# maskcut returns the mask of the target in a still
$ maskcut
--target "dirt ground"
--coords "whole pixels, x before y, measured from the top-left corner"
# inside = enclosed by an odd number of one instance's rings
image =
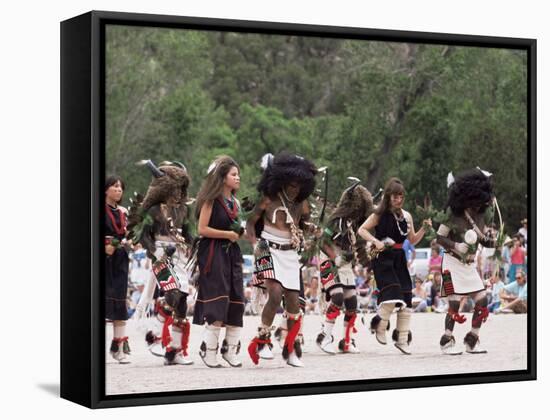
[[[412,321],[413,341],[411,347],[413,354],[409,356],[401,354],[393,345],[389,336],[388,346],[380,345],[359,320],[355,339],[361,353],[329,355],[321,351],[314,342],[321,326],[321,317],[317,315],[306,315],[304,326],[305,345],[303,358],[304,368],[292,368],[282,360],[280,347],[275,343],[274,347],[275,359],[270,361],[261,360],[258,366],[253,365],[246,351],[249,341],[255,334],[259,321],[259,316],[244,316],[241,357],[244,363],[242,368],[231,368],[224,362],[227,368],[211,369],[205,366],[197,353],[202,337],[202,327],[192,325],[189,350],[195,364],[188,366],[164,366],[162,358],[153,356],[147,349],[144,338],[147,321],[128,321],[128,333],[132,350],[131,364],[120,365],[106,352],[106,393],[110,395],[149,392],[172,391],[267,385],[399,377],[497,371],[520,370],[527,368],[527,316],[510,314],[492,315],[482,327],[480,338],[482,346],[488,350],[487,354],[452,356],[442,355],[439,348],[439,339],[443,331],[444,314],[430,313],[413,314]],[[470,328],[471,314],[468,314],[468,322],[455,327],[455,336],[459,344]],[[343,335],[342,316],[333,332],[338,341]],[[108,347],[112,336],[112,327],[106,326],[106,342]],[[364,319],[368,323],[373,315],[365,314]],[[274,325],[278,325],[280,315],[276,316]]]

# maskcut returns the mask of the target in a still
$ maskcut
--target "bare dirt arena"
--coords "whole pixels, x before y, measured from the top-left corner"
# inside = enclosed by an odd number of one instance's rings
[[[262,360],[258,366],[253,365],[246,351],[250,339],[255,335],[259,322],[259,316],[244,316],[241,356],[244,367],[236,368],[211,369],[205,366],[198,354],[203,328],[193,325],[191,329],[190,354],[195,363],[189,366],[163,366],[163,358],[153,356],[147,349],[144,339],[144,332],[147,321],[128,321],[128,332],[132,353],[131,364],[121,365],[113,360],[106,349],[106,395],[222,388],[239,388],[251,386],[382,378],[498,371],[521,370],[527,368],[527,316],[510,314],[491,315],[481,330],[481,345],[488,350],[487,354],[451,356],[441,355],[439,348],[439,340],[443,330],[444,314],[423,313],[413,314],[412,321],[413,339],[410,356],[403,355],[394,347],[388,334],[388,346],[379,345],[358,318],[358,334],[354,337],[361,353],[329,355],[321,351],[315,344],[315,339],[320,329],[322,318],[318,315],[306,315],[304,327],[305,344],[303,360],[305,368],[292,368],[283,361],[278,344],[274,342],[275,359],[270,361]],[[455,327],[455,336],[460,346],[464,336],[470,328],[471,313],[466,323]],[[341,316],[334,331],[336,340],[342,339],[343,330]],[[110,345],[112,329],[109,325],[105,342]],[[370,321],[372,314],[364,314],[365,322]],[[274,325],[278,325],[280,315],[276,316]],[[395,320],[394,314],[391,321],[393,327]]]

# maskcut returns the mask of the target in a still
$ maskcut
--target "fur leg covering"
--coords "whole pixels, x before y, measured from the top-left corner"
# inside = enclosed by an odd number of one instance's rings
[[[268,326],[263,326],[258,328],[258,335],[253,338],[248,347],[248,352],[254,364],[257,365],[259,362],[260,357],[258,353],[259,347],[266,345],[271,345],[271,341],[270,338],[271,334]]]
[[[396,328],[391,337],[396,341],[395,345],[402,353],[406,354],[410,354],[409,346],[412,340],[412,334],[410,331],[411,311],[409,308],[405,308],[398,311],[397,316]]]
[[[222,358],[227,362],[233,367],[241,367],[242,363],[238,357],[240,350],[241,344],[239,340],[241,333],[242,327],[228,326],[226,328],[226,334],[221,349]]]
[[[219,345],[219,336],[221,328],[218,326],[207,324],[206,323],[203,335],[203,340],[201,344],[199,353],[203,361],[208,367],[217,368],[221,366],[217,358],[217,352]]]
[[[297,349],[295,344],[298,343],[296,339],[301,327],[302,313],[294,314],[287,313],[288,325],[289,330],[287,336],[285,340],[285,344],[283,350],[283,357],[285,360],[288,359],[288,355],[296,349],[297,350],[296,355],[301,358],[301,348]]]
[[[395,303],[382,303],[379,307],[377,315],[371,320],[371,332],[374,333],[377,340],[380,344],[387,344],[386,335],[386,331],[389,327],[389,318],[395,307]]]

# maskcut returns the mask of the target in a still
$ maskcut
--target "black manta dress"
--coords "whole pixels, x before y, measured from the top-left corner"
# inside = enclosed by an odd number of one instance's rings
[[[405,252],[402,248],[403,243],[407,238],[406,233],[408,230],[407,222],[404,217],[402,221],[398,222],[393,213],[385,212],[380,217],[379,223],[375,228],[375,237],[380,240],[388,237],[394,240],[395,244],[393,248],[381,252],[373,262],[373,268],[377,287],[379,291],[378,303],[389,301],[404,301],[407,307],[412,307],[412,281],[408,270]]]
[[[245,302],[242,267],[242,255],[239,245],[228,240],[203,237],[200,240],[197,257],[199,269],[198,292],[194,310],[193,324],[203,325],[205,321],[209,324],[219,321],[226,325],[242,327]],[[215,229],[224,230],[230,230],[230,226],[238,217],[239,208],[235,200],[228,201],[220,197],[213,202],[212,214],[208,226]]]
[[[129,259],[126,250],[122,247],[118,247],[111,256],[105,255],[105,318],[109,320],[128,320],[127,301]],[[123,239],[126,231],[126,216],[120,208],[116,208],[106,205],[105,212],[105,237],[111,237],[119,241]]]

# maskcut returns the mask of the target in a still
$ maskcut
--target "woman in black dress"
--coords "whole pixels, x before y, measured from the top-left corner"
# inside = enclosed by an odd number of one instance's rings
[[[105,318],[113,323],[113,338],[110,350],[112,357],[120,363],[129,363],[130,348],[128,344],[128,338],[125,333],[127,318],[128,320],[127,301],[128,277],[129,260],[127,252],[122,245],[126,233],[127,215],[126,209],[118,205],[121,200],[124,189],[124,184],[120,177],[110,175],[105,182],[105,303]]]
[[[231,367],[240,367],[242,364],[238,356],[245,304],[242,271],[242,255],[237,241],[243,232],[239,217],[240,205],[234,194],[240,187],[240,170],[238,164],[229,156],[220,156],[210,165],[207,176],[201,187],[197,197],[196,215],[198,219],[198,232],[201,237],[198,249],[198,263],[200,275],[198,281],[198,296],[195,304],[193,324],[206,325],[200,349],[200,355],[207,367],[221,367],[217,357],[220,329],[225,326],[226,331],[221,350],[222,357]]]
[[[371,215],[359,229],[359,235],[371,242],[379,253],[373,260],[372,265],[377,286],[380,292],[378,299],[378,309],[377,314],[371,322],[371,331],[376,334],[377,342],[386,345],[386,330],[389,324],[389,318],[394,309],[398,307],[396,327],[392,335],[396,347],[405,354],[410,354],[409,347],[412,337],[410,330],[410,320],[412,309],[412,281],[409,274],[406,257],[403,247],[403,243],[407,238],[414,245],[422,239],[425,233],[424,224],[431,225],[431,220],[425,220],[419,231],[415,232],[412,216],[403,209],[405,190],[402,182],[396,178],[391,178],[386,184],[382,201]]]

